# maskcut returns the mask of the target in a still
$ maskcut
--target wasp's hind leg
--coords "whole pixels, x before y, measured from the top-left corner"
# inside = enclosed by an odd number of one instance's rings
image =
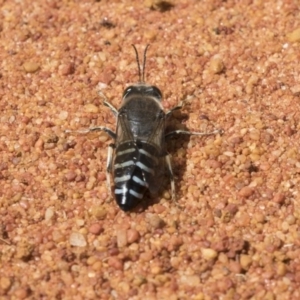
[[[223,130],[218,130],[220,129],[209,132],[196,132],[181,130],[177,130],[167,133],[165,136],[166,139],[169,138],[173,137],[180,134],[189,135],[206,136],[218,134],[222,134],[223,132]]]
[[[107,159],[106,170],[106,177],[107,187],[109,191],[109,196],[111,200],[112,197],[111,180],[112,169],[113,157],[113,153],[115,146],[114,144],[110,144],[108,147]]]
[[[175,184],[174,175],[172,167],[170,155],[168,153],[165,157],[166,165],[167,163],[167,168],[169,175],[171,186],[171,194],[173,202],[175,202],[177,205],[176,197]]]

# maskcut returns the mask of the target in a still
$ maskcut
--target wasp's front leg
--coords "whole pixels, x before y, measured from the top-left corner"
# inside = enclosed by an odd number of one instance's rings
[[[103,104],[108,107],[109,107],[112,112],[116,118],[118,115],[118,110],[110,103],[109,102],[105,95],[100,91],[98,93],[100,97],[104,98]]]
[[[109,135],[109,136],[115,140],[116,138],[116,133],[114,132],[110,129],[103,126],[99,126],[97,127],[93,127],[85,129],[79,130],[74,130],[76,131],[71,130],[67,130],[64,132],[69,133],[78,133],[85,134],[90,132],[99,131],[103,131]]]
[[[169,110],[166,114],[166,118],[170,117],[173,112],[177,110],[182,109],[183,105],[183,104],[182,100],[178,105]]]

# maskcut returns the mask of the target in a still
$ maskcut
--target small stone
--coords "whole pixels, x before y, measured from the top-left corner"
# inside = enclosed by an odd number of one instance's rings
[[[279,276],[284,276],[286,274],[287,270],[287,268],[285,264],[281,262],[280,262],[277,264],[276,271]]]
[[[159,214],[164,212],[166,209],[166,207],[160,204],[157,204],[153,206],[155,213]],[[164,197],[166,200],[165,196],[169,196],[165,194],[164,193]]]
[[[264,214],[260,212],[256,212],[254,216],[254,221],[257,223],[264,223],[265,221],[265,216]]]
[[[209,69],[212,73],[217,74],[219,74],[223,72],[225,67],[223,62],[221,58],[217,57],[214,57],[210,62]]]
[[[283,203],[285,199],[285,195],[284,194],[279,192],[280,193],[276,193],[273,198],[273,201],[276,203],[281,204]]]
[[[84,111],[88,113],[97,113],[99,112],[99,108],[95,105],[90,103],[91,104],[86,104],[84,107]]]
[[[28,61],[29,62],[25,62],[23,65],[23,67],[27,74],[28,73],[34,73],[39,70],[40,67],[38,63],[34,62],[32,62]]]
[[[127,238],[127,230],[125,229],[121,229],[117,230],[117,244],[119,248],[125,247],[127,244],[128,243]]]
[[[295,85],[290,87],[291,92],[296,96],[299,96],[300,94],[300,85],[298,84]]]
[[[71,232],[70,238],[69,240],[71,245],[77,247],[83,247],[87,246],[87,243],[85,237],[84,238],[83,234],[77,232],[73,232],[72,234]]]
[[[291,225],[295,224],[296,220],[296,218],[292,215],[288,215],[286,218],[286,222],[290,225]]]
[[[60,75],[66,76],[67,75],[73,74],[75,71],[74,64],[70,63],[66,63],[68,64],[63,64],[59,66],[59,71]]]
[[[48,207],[45,212],[45,221],[48,221],[52,219],[54,215],[54,207],[50,206],[52,207]]]
[[[202,248],[201,251],[202,255],[204,259],[209,260],[216,258],[218,254],[218,252],[213,249],[209,248]]]
[[[28,299],[28,297],[30,293],[30,289],[27,287],[22,287],[24,288],[19,288],[14,291],[14,298],[16,299],[20,299],[20,300],[24,299]]]
[[[254,193],[254,189],[248,186],[246,186],[242,188],[238,193],[241,197],[248,198]]]
[[[1,289],[5,291],[7,291],[10,287],[12,283],[10,279],[10,278],[3,276],[2,278],[1,276],[0,283],[0,289]]]
[[[148,0],[144,1],[145,6],[152,9],[152,10],[156,10],[160,12],[164,12],[171,9],[174,5],[173,1],[167,0],[169,1],[155,0]]]
[[[251,256],[242,254],[240,257],[240,262],[241,266],[244,270],[248,270],[251,263],[252,263],[252,259]]]
[[[159,216],[153,214],[153,215],[150,216],[149,220],[149,224],[155,229],[159,229],[164,227],[165,223]]]
[[[128,230],[127,231],[127,240],[128,244],[131,244],[139,240],[140,236],[139,232],[135,229],[130,229]]]
[[[232,260],[230,260],[229,263],[229,270],[234,273],[236,274],[240,274],[242,270],[240,263],[236,261]]]
[[[63,234],[60,230],[53,230],[52,234],[52,238],[55,243],[57,243],[61,242],[65,240],[65,236]]]
[[[257,130],[251,130],[249,134],[250,139],[254,141],[258,141],[260,138],[260,132]]]
[[[230,278],[226,277],[224,278],[219,278],[221,279],[217,281],[217,286],[219,290],[220,291],[224,293],[225,292],[229,290],[233,285],[233,283]]]
[[[156,275],[161,273],[162,271],[161,267],[158,265],[152,265],[150,269],[151,274]]]
[[[72,171],[68,171],[65,176],[65,179],[69,182],[74,181],[77,176],[76,172]]]
[[[97,272],[102,271],[100,270],[104,267],[103,266],[102,262],[98,260],[99,261],[97,261],[92,265],[92,269]]]
[[[102,220],[106,218],[107,214],[107,210],[104,208],[97,206],[93,206],[89,211],[90,214],[99,220]]]
[[[58,116],[60,120],[66,120],[68,117],[68,112],[66,111],[62,111],[58,114],[60,115]]]
[[[196,275],[182,275],[179,280],[180,280],[181,284],[182,284],[194,287],[197,286],[199,286],[200,282],[200,277]]]
[[[287,38],[289,42],[300,42],[300,28],[298,28],[293,31],[287,34]]]
[[[89,232],[95,235],[99,235],[101,232],[103,228],[102,228],[101,224],[97,223],[92,224],[89,228]]]
[[[108,262],[109,266],[110,266],[117,270],[123,270],[123,264],[122,260],[121,260],[118,258],[114,256],[112,258],[111,256],[108,260]]]
[[[34,246],[26,241],[20,241],[18,244],[17,248],[17,252],[15,253],[15,257],[24,261],[26,261],[30,259],[34,250]]]
[[[148,252],[141,253],[140,256],[140,260],[143,261],[147,262],[151,260],[153,257],[153,252],[151,251],[146,251]]]
[[[145,283],[147,282],[146,278],[140,275],[136,275],[132,282],[134,286],[140,286]]]

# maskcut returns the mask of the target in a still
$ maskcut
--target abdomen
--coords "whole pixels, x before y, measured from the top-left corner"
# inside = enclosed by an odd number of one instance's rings
[[[114,171],[114,190],[116,201],[122,210],[127,211],[131,209],[141,202],[145,193],[153,183],[158,172],[159,164],[158,166],[160,153],[157,147],[146,142],[137,140],[137,141],[124,142],[117,147],[115,152]]]

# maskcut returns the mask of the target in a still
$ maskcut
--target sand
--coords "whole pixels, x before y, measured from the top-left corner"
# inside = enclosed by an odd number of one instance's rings
[[[299,194],[300,172],[299,152],[300,86],[300,10],[297,1],[192,1],[54,1],[18,1],[0,1],[0,108],[0,299],[175,299],[268,299],[300,299],[300,198]],[[159,87],[164,95],[163,105],[166,111],[184,100],[185,105],[181,113],[175,113],[170,126],[204,132],[221,128],[224,133],[207,137],[175,138],[168,143],[167,148],[172,157],[175,174],[178,206],[171,199],[170,184],[166,182],[164,192],[153,198],[145,197],[144,204],[129,213],[123,213],[109,196],[105,175],[107,148],[111,141],[105,133],[78,134],[65,132],[103,125],[115,130],[115,117],[104,104],[100,92],[119,109],[124,88],[138,80],[136,60],[131,44],[135,44],[140,54],[149,43],[145,81]]]

